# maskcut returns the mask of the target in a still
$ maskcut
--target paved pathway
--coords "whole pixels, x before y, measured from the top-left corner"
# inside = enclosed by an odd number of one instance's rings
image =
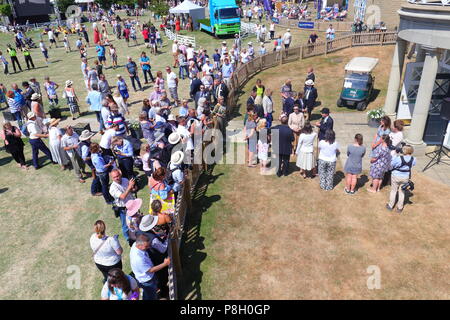
[[[363,168],[370,168],[370,163],[369,152],[371,143],[376,132],[376,128],[372,128],[367,125],[367,117],[365,112],[353,112],[349,113],[333,113],[332,116],[335,122],[334,127],[338,143],[341,147],[341,153],[340,160],[343,167],[347,158],[347,145],[353,142],[355,133],[361,133],[364,138],[364,144],[368,150],[363,161]],[[423,172],[426,176],[450,186],[450,166],[443,164],[435,165]],[[429,163],[430,158],[424,154],[435,150],[434,146],[427,147],[425,146],[414,146],[414,155],[417,159],[417,164],[415,168],[415,172],[421,172],[425,166]],[[237,142],[244,142],[244,136],[243,131],[239,132],[243,127],[243,123],[240,118],[239,120],[231,120],[228,125],[227,129],[238,133],[235,138]],[[405,137],[409,127],[405,127]]]

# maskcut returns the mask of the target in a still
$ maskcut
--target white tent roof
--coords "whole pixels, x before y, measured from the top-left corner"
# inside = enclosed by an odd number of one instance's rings
[[[186,0],[177,6],[169,10],[169,12],[173,14],[182,13],[188,13],[193,10],[200,9],[204,9],[204,8],[188,0]]]
[[[352,71],[366,73],[370,72],[374,69],[378,62],[378,58],[364,57],[355,57],[345,66],[345,70],[348,71]]]

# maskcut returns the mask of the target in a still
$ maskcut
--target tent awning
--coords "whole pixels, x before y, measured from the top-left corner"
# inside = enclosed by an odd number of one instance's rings
[[[204,11],[204,8],[188,0],[186,0],[182,2],[182,3],[175,7],[170,9],[169,12],[173,14],[180,13],[189,13],[189,12],[194,10],[203,9]]]

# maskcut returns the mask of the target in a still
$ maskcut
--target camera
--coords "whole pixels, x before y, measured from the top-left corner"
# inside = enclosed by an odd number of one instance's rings
[[[389,145],[388,149],[389,148],[391,150],[395,150],[395,152],[399,154],[403,154],[402,148],[407,144],[405,142],[401,142],[398,146]]]
[[[401,187],[403,191],[410,190],[408,191],[413,191],[415,186],[414,185],[413,181],[409,180],[408,183],[405,184]]]

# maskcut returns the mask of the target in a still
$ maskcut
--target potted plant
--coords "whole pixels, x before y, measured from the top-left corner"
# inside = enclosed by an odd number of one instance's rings
[[[379,127],[381,119],[385,114],[383,108],[381,107],[377,109],[370,110],[367,112],[368,120],[368,125],[375,128]]]
[[[61,119],[61,111],[58,105],[50,104],[49,107],[49,114],[51,118]]]
[[[137,122],[132,122],[130,123],[129,123],[128,127],[130,131],[131,136],[137,139],[139,139],[143,138],[143,134],[139,123]]]

